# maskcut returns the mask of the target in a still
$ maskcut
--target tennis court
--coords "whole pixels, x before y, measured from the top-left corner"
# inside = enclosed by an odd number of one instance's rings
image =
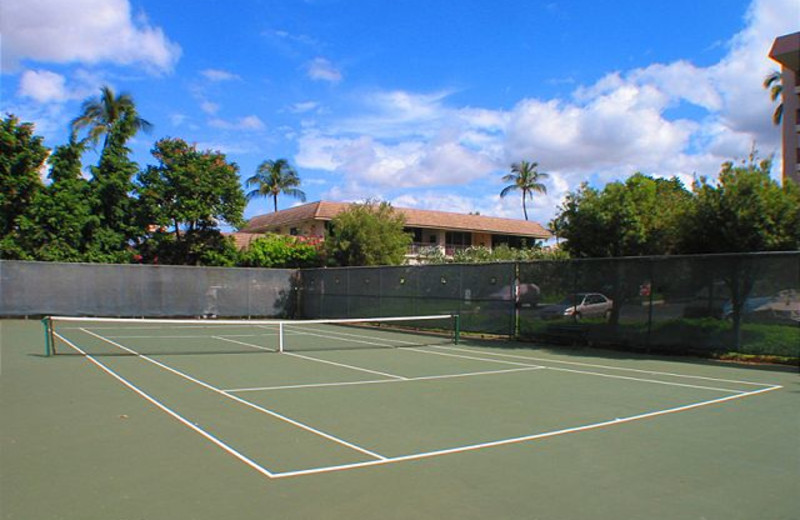
[[[800,506],[800,379],[796,372],[579,349],[557,349],[516,342],[459,339],[457,320],[447,315],[395,323],[256,320],[53,320],[46,335],[37,321],[1,321],[2,518],[675,518],[795,518]]]

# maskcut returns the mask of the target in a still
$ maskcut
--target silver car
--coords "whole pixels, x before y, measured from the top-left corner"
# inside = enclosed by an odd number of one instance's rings
[[[554,319],[570,317],[576,320],[591,317],[602,317],[606,319],[610,317],[613,304],[612,300],[600,293],[577,293],[567,297],[559,303],[545,307],[540,314],[543,319]]]

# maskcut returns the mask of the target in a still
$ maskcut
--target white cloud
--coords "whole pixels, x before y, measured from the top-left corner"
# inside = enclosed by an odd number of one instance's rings
[[[19,90],[19,96],[28,97],[40,103],[61,102],[69,98],[69,95],[65,86],[65,77],[59,74],[45,70],[26,70],[22,75],[20,79]]]
[[[214,115],[218,112],[220,107],[219,104],[211,102],[212,101],[202,100],[200,103],[200,107],[203,112],[210,115]]]
[[[209,121],[209,125],[215,128],[227,130],[252,131],[261,130],[266,126],[258,116],[250,115],[231,121],[219,118],[214,118]]]
[[[21,60],[29,60],[48,63],[69,63],[78,62],[92,64],[104,62],[128,65],[139,64],[156,71],[168,71],[172,69],[181,54],[180,46],[168,39],[161,28],[151,26],[141,15],[133,19],[128,0],[12,0],[4,0],[0,5],[0,31],[3,37],[2,67],[4,71],[16,69]]]
[[[549,172],[548,194],[535,197],[528,207],[531,216],[543,223],[551,219],[567,191],[576,189],[581,181],[590,180],[598,185],[625,178],[638,170],[657,177],[679,177],[688,188],[695,174],[714,176],[723,161],[746,156],[754,141],[763,156],[773,153],[779,145],[779,134],[770,121],[772,106],[761,84],[765,73],[777,67],[767,56],[774,37],[795,31],[797,23],[785,14],[797,11],[797,0],[754,0],[746,16],[746,28],[731,38],[726,55],[717,63],[704,68],[683,60],[612,73],[590,85],[578,86],[568,99],[522,99],[508,111],[452,106],[450,89],[426,94],[399,90],[360,93],[353,115],[305,127],[298,136],[297,165],[339,174],[341,183],[327,194],[352,200],[389,193],[398,205],[458,210],[479,210],[482,214],[520,217],[519,198],[498,199],[500,177],[514,160],[527,159],[539,162],[541,171]],[[447,189],[457,185],[476,187],[476,196],[454,197]]]
[[[317,57],[308,64],[308,74],[310,78],[314,80],[325,81],[332,83],[338,83],[342,78],[342,73],[328,60],[321,57]]]
[[[210,81],[217,82],[239,80],[242,78],[238,75],[224,70],[216,69],[206,69],[200,72],[204,77]]]
[[[305,102],[301,102],[293,104],[290,108],[290,111],[294,113],[305,113],[310,112],[319,108],[319,103],[312,101],[307,101]]]

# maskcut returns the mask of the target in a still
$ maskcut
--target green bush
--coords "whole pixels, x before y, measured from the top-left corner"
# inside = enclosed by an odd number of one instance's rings
[[[322,256],[320,250],[319,243],[305,239],[290,236],[270,234],[253,241],[247,249],[240,254],[239,266],[248,267],[283,268],[301,268],[316,267],[322,265]]]

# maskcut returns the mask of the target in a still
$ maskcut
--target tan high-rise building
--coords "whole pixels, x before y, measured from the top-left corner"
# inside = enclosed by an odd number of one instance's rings
[[[783,183],[791,180],[800,185],[800,32],[790,34],[778,37],[775,41],[769,54],[770,57],[781,64],[783,116],[782,121],[782,137]]]

